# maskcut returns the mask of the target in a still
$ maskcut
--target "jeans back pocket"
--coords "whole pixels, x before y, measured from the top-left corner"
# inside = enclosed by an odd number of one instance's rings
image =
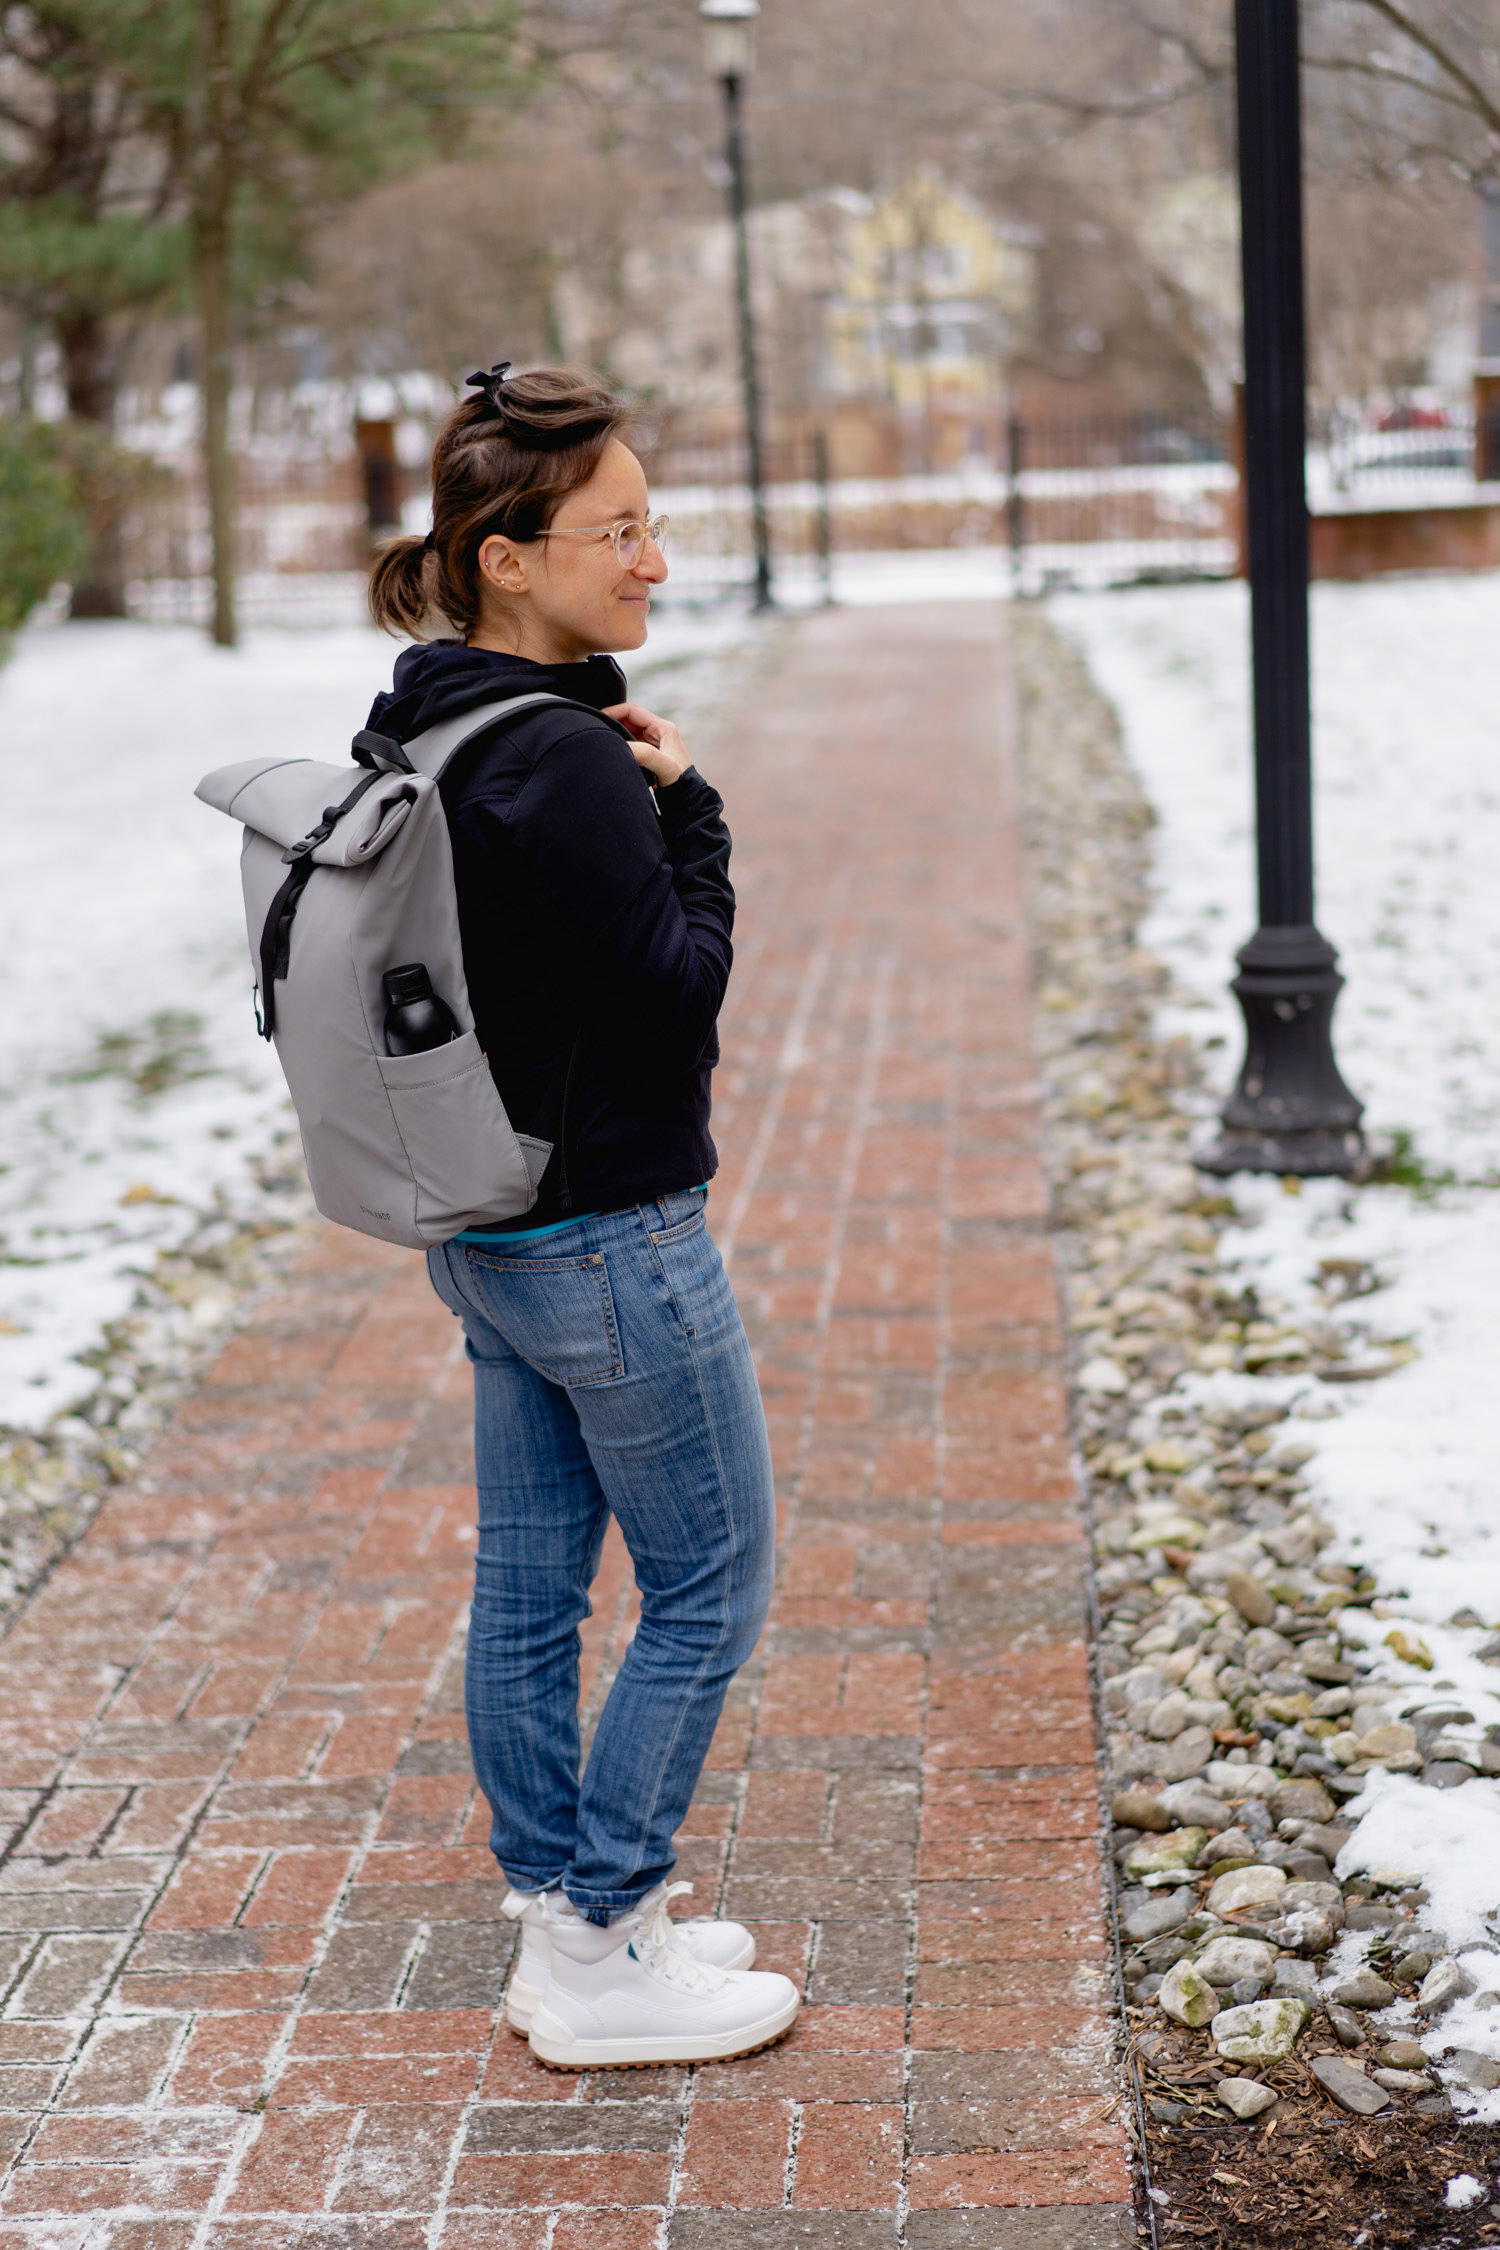
[[[510,1255],[468,1244],[465,1248],[476,1294],[489,1318],[514,1351],[546,1378],[567,1388],[617,1379],[624,1371],[618,1322],[605,1260],[599,1252],[566,1257]]]

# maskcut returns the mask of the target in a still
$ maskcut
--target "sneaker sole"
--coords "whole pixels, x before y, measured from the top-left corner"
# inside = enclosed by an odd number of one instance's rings
[[[541,1988],[518,1980],[513,1976],[505,1994],[504,2007],[505,2020],[510,2030],[523,2039],[528,2036],[532,2017],[541,1998]],[[727,1970],[743,1970],[752,1966],[756,1957],[756,1943],[750,1937],[735,1956],[717,1965]]]
[[[627,2069],[740,2059],[774,2046],[792,2030],[802,2001],[799,1994],[791,2005],[745,2029],[738,2042],[729,2046],[710,2034],[671,2039],[576,2040],[560,2025],[553,2030],[544,2020],[540,2033],[534,2018],[529,2036],[532,2055],[547,2069],[574,2072],[596,2068]]]

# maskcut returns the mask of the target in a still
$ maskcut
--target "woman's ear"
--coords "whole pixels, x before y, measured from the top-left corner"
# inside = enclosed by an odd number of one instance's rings
[[[524,561],[511,541],[497,534],[488,537],[481,543],[477,558],[482,575],[498,592],[514,593],[526,590],[526,575]]]

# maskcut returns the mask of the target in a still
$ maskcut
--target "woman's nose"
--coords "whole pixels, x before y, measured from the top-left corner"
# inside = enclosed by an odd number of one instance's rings
[[[664,581],[668,575],[668,566],[663,552],[654,540],[648,540],[631,573],[648,583],[655,584]]]

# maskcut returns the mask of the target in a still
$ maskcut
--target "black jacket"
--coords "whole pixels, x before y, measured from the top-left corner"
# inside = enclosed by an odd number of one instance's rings
[[[496,1229],[530,1227],[591,1210],[615,1209],[706,1181],[718,1163],[708,1129],[711,1069],[719,1057],[715,1025],[731,966],[734,899],[727,872],[730,844],[718,793],[692,767],[672,785],[654,792],[615,721],[542,706],[484,733],[453,756],[439,786],[450,825],[466,978],[479,1036],[514,1128],[555,1143],[534,1208]],[[457,712],[506,696],[546,690],[601,709],[626,698],[624,676],[608,656],[554,667],[449,641],[409,648],[396,661],[393,692],[377,696],[368,725],[404,741]]]

